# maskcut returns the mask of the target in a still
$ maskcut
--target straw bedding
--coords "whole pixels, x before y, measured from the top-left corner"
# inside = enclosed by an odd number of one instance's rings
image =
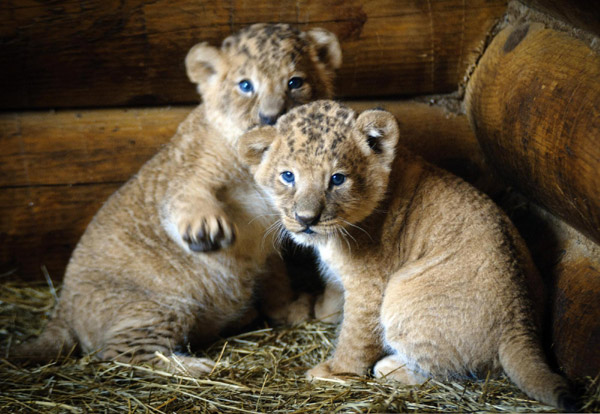
[[[430,381],[420,387],[404,387],[390,381],[354,377],[346,383],[326,382],[308,383],[303,376],[306,369],[323,360],[333,348],[336,327],[320,323],[307,323],[296,327],[271,328],[265,325],[233,337],[225,338],[199,353],[219,361],[214,371],[204,378],[191,378],[182,371],[178,376],[155,370],[151,367],[117,363],[100,363],[89,357],[69,358],[43,366],[18,367],[6,358],[0,359],[0,412],[117,413],[229,412],[234,413],[279,412],[470,412],[474,411],[547,412],[553,409],[529,399],[505,378],[463,382],[444,382]],[[39,332],[55,302],[55,292],[44,283],[7,282],[5,276],[0,289],[0,348],[5,356],[9,346]],[[587,378],[581,382],[585,411],[600,412],[600,381]]]

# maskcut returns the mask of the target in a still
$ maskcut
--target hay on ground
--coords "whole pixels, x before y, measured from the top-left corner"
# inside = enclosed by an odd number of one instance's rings
[[[553,409],[528,398],[505,378],[460,382],[446,382],[430,381],[418,387],[406,387],[390,381],[361,378],[349,379],[348,383],[324,382],[310,383],[304,379],[304,371],[324,359],[332,350],[335,333],[334,326],[312,322],[295,327],[263,328],[221,340],[200,353],[219,362],[211,374],[202,378],[191,378],[183,373],[175,375],[142,366],[113,362],[99,362],[87,357],[78,359],[70,358],[42,366],[18,367],[6,358],[0,359],[0,412],[117,413],[229,412],[233,413],[334,412],[465,412],[481,411],[504,412],[547,412]],[[0,290],[0,346],[4,357],[11,345],[38,334],[55,302],[53,291],[43,284],[4,281]],[[582,382],[585,389],[585,411],[600,411],[600,387],[597,380],[588,379]]]

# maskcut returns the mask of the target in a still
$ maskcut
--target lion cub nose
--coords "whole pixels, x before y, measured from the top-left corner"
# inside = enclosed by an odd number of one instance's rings
[[[266,115],[262,113],[259,113],[259,117],[261,124],[266,125],[274,125],[279,117],[286,111],[281,111],[280,113],[273,115]]]
[[[304,213],[300,213],[302,214],[295,213],[295,217],[298,222],[308,227],[316,224],[319,222],[321,215],[320,213],[312,214],[308,212]]]

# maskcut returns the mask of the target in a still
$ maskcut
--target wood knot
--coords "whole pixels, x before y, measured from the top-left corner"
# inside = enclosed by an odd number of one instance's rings
[[[515,49],[515,48],[526,36],[528,32],[529,28],[529,24],[523,24],[514,29],[507,39],[502,50],[506,53],[510,52]]]

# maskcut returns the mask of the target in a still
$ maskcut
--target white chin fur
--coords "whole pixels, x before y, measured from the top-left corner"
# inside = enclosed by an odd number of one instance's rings
[[[305,246],[312,246],[316,243],[315,234],[310,235],[303,233],[298,233],[290,232],[288,231],[294,241],[298,244]]]
[[[303,233],[297,233],[288,231],[294,242],[303,246],[312,247],[319,245],[326,242],[328,236],[318,233],[309,234]]]

